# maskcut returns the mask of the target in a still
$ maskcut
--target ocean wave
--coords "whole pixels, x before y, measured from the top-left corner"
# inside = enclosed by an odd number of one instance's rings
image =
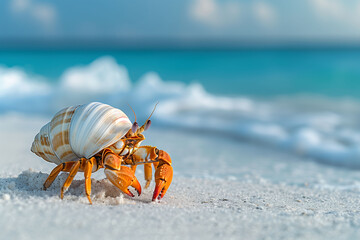
[[[127,103],[131,105],[135,110],[139,119],[143,121],[150,113],[157,102],[160,102],[153,117],[155,123],[175,127],[179,127],[197,131],[210,132],[218,134],[222,136],[257,142],[269,145],[324,162],[343,166],[360,167],[360,126],[356,118],[360,113],[357,100],[347,99],[330,99],[323,97],[295,96],[276,98],[265,100],[258,100],[246,97],[235,97],[217,96],[208,92],[199,83],[186,84],[179,82],[163,81],[158,73],[152,72],[147,73],[135,84],[131,83],[126,67],[119,65],[112,57],[102,57],[87,66],[75,66],[65,71],[57,83],[51,83],[44,77],[31,75],[18,68],[0,67],[0,112],[17,112],[53,114],[63,107],[81,104],[92,101],[99,101],[107,103],[131,113]]]
[[[18,98],[23,98],[31,96],[32,97],[45,95],[46,93],[50,91],[51,87],[45,82],[45,79],[39,76],[33,76],[29,75],[22,70],[16,67],[10,68],[5,67],[0,65],[0,98],[4,99],[7,98],[15,99]]]

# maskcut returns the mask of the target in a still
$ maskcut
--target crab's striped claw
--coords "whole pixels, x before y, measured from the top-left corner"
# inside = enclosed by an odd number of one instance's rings
[[[158,154],[159,164],[156,169],[155,174],[155,182],[156,184],[152,199],[152,201],[155,201],[156,199],[160,200],[165,194],[167,190],[171,183],[173,175],[173,169],[171,165],[171,159],[168,153],[162,150],[159,150]]]
[[[105,168],[105,172],[104,170],[106,176],[110,181],[113,184],[117,187],[124,193],[131,197],[135,196],[129,191],[128,187],[130,186],[134,187],[138,194],[139,196],[141,193],[141,186],[139,182],[135,176],[133,171],[128,167],[122,165],[120,170],[111,169],[109,168]]]

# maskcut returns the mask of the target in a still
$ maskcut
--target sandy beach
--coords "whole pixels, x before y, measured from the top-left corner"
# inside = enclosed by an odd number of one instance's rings
[[[68,174],[62,173],[47,191],[41,190],[43,183],[54,165],[46,162],[31,153],[29,149],[34,136],[47,119],[42,117],[31,117],[19,114],[2,115],[0,130],[2,138],[1,151],[3,155],[1,159],[2,167],[0,171],[0,223],[1,237],[5,239],[56,239],[76,239],[84,237],[88,239],[104,238],[109,239],[127,238],[139,239],[143,238],[154,239],[163,238],[186,239],[330,239],[355,239],[359,237],[360,216],[359,211],[360,173],[355,170],[324,165],[311,159],[307,159],[252,143],[247,143],[223,137],[217,139],[212,135],[201,135],[179,130],[154,128],[147,133],[146,143],[165,149],[172,155],[175,173],[172,185],[161,202],[150,202],[154,183],[139,197],[129,198],[122,195],[105,177],[101,170],[92,175],[92,193],[93,205],[89,205],[84,194],[84,184],[83,175],[79,174],[62,201],[59,197],[60,187]],[[136,176],[143,185],[143,172],[139,169]]]

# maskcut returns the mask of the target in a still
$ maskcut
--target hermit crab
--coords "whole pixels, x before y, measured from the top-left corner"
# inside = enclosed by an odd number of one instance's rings
[[[78,171],[84,172],[85,182],[85,193],[91,205],[91,173],[103,168],[106,176],[113,185],[129,196],[134,197],[127,187],[132,186],[141,195],[141,186],[135,175],[137,165],[143,164],[146,183],[145,188],[149,187],[152,177],[152,164],[155,170],[155,181],[156,185],[153,194],[152,200],[161,199],[165,194],[172,180],[173,170],[171,164],[171,159],[168,153],[151,146],[139,146],[145,138],[143,132],[148,129],[151,124],[150,116],[140,128],[136,121],[132,124],[126,114],[120,110],[103,103],[95,102],[83,105],[67,107],[55,114],[51,121],[42,127],[32,143],[31,151],[48,162],[57,164],[44,183],[43,187],[45,191],[52,183],[61,171],[70,172],[61,189],[60,197],[62,199]]]

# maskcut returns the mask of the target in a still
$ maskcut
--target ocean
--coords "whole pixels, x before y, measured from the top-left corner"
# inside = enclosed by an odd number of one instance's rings
[[[154,50],[140,51],[95,51],[75,50],[31,51],[0,51],[0,65],[8,67],[20,67],[28,73],[35,74],[46,77],[47,81],[57,82],[64,71],[73,66],[90,64],[94,60],[103,56],[111,56],[121,65],[125,66],[132,82],[137,82],[146,73],[152,71],[158,73],[164,81],[176,81],[186,83],[198,82],[209,92],[214,94],[251,96],[263,98],[283,95],[304,94],[311,94],[338,97],[360,97],[360,49],[330,50],[294,49],[290,50],[271,50],[203,51],[158,51]]]
[[[331,165],[355,168],[360,167],[360,126],[359,122],[360,74],[360,50],[356,49],[337,50],[311,49],[282,50],[190,51],[158,51],[154,50],[112,51],[79,50],[55,51],[0,51],[0,113],[5,114],[26,114],[51,116],[63,107],[81,104],[91,101],[100,101],[123,109],[133,121],[132,113],[127,104],[132,105],[140,120],[146,119],[158,101],[159,104],[153,117],[155,127],[175,128],[203,134],[231,138],[235,141],[245,141],[289,152]]]

